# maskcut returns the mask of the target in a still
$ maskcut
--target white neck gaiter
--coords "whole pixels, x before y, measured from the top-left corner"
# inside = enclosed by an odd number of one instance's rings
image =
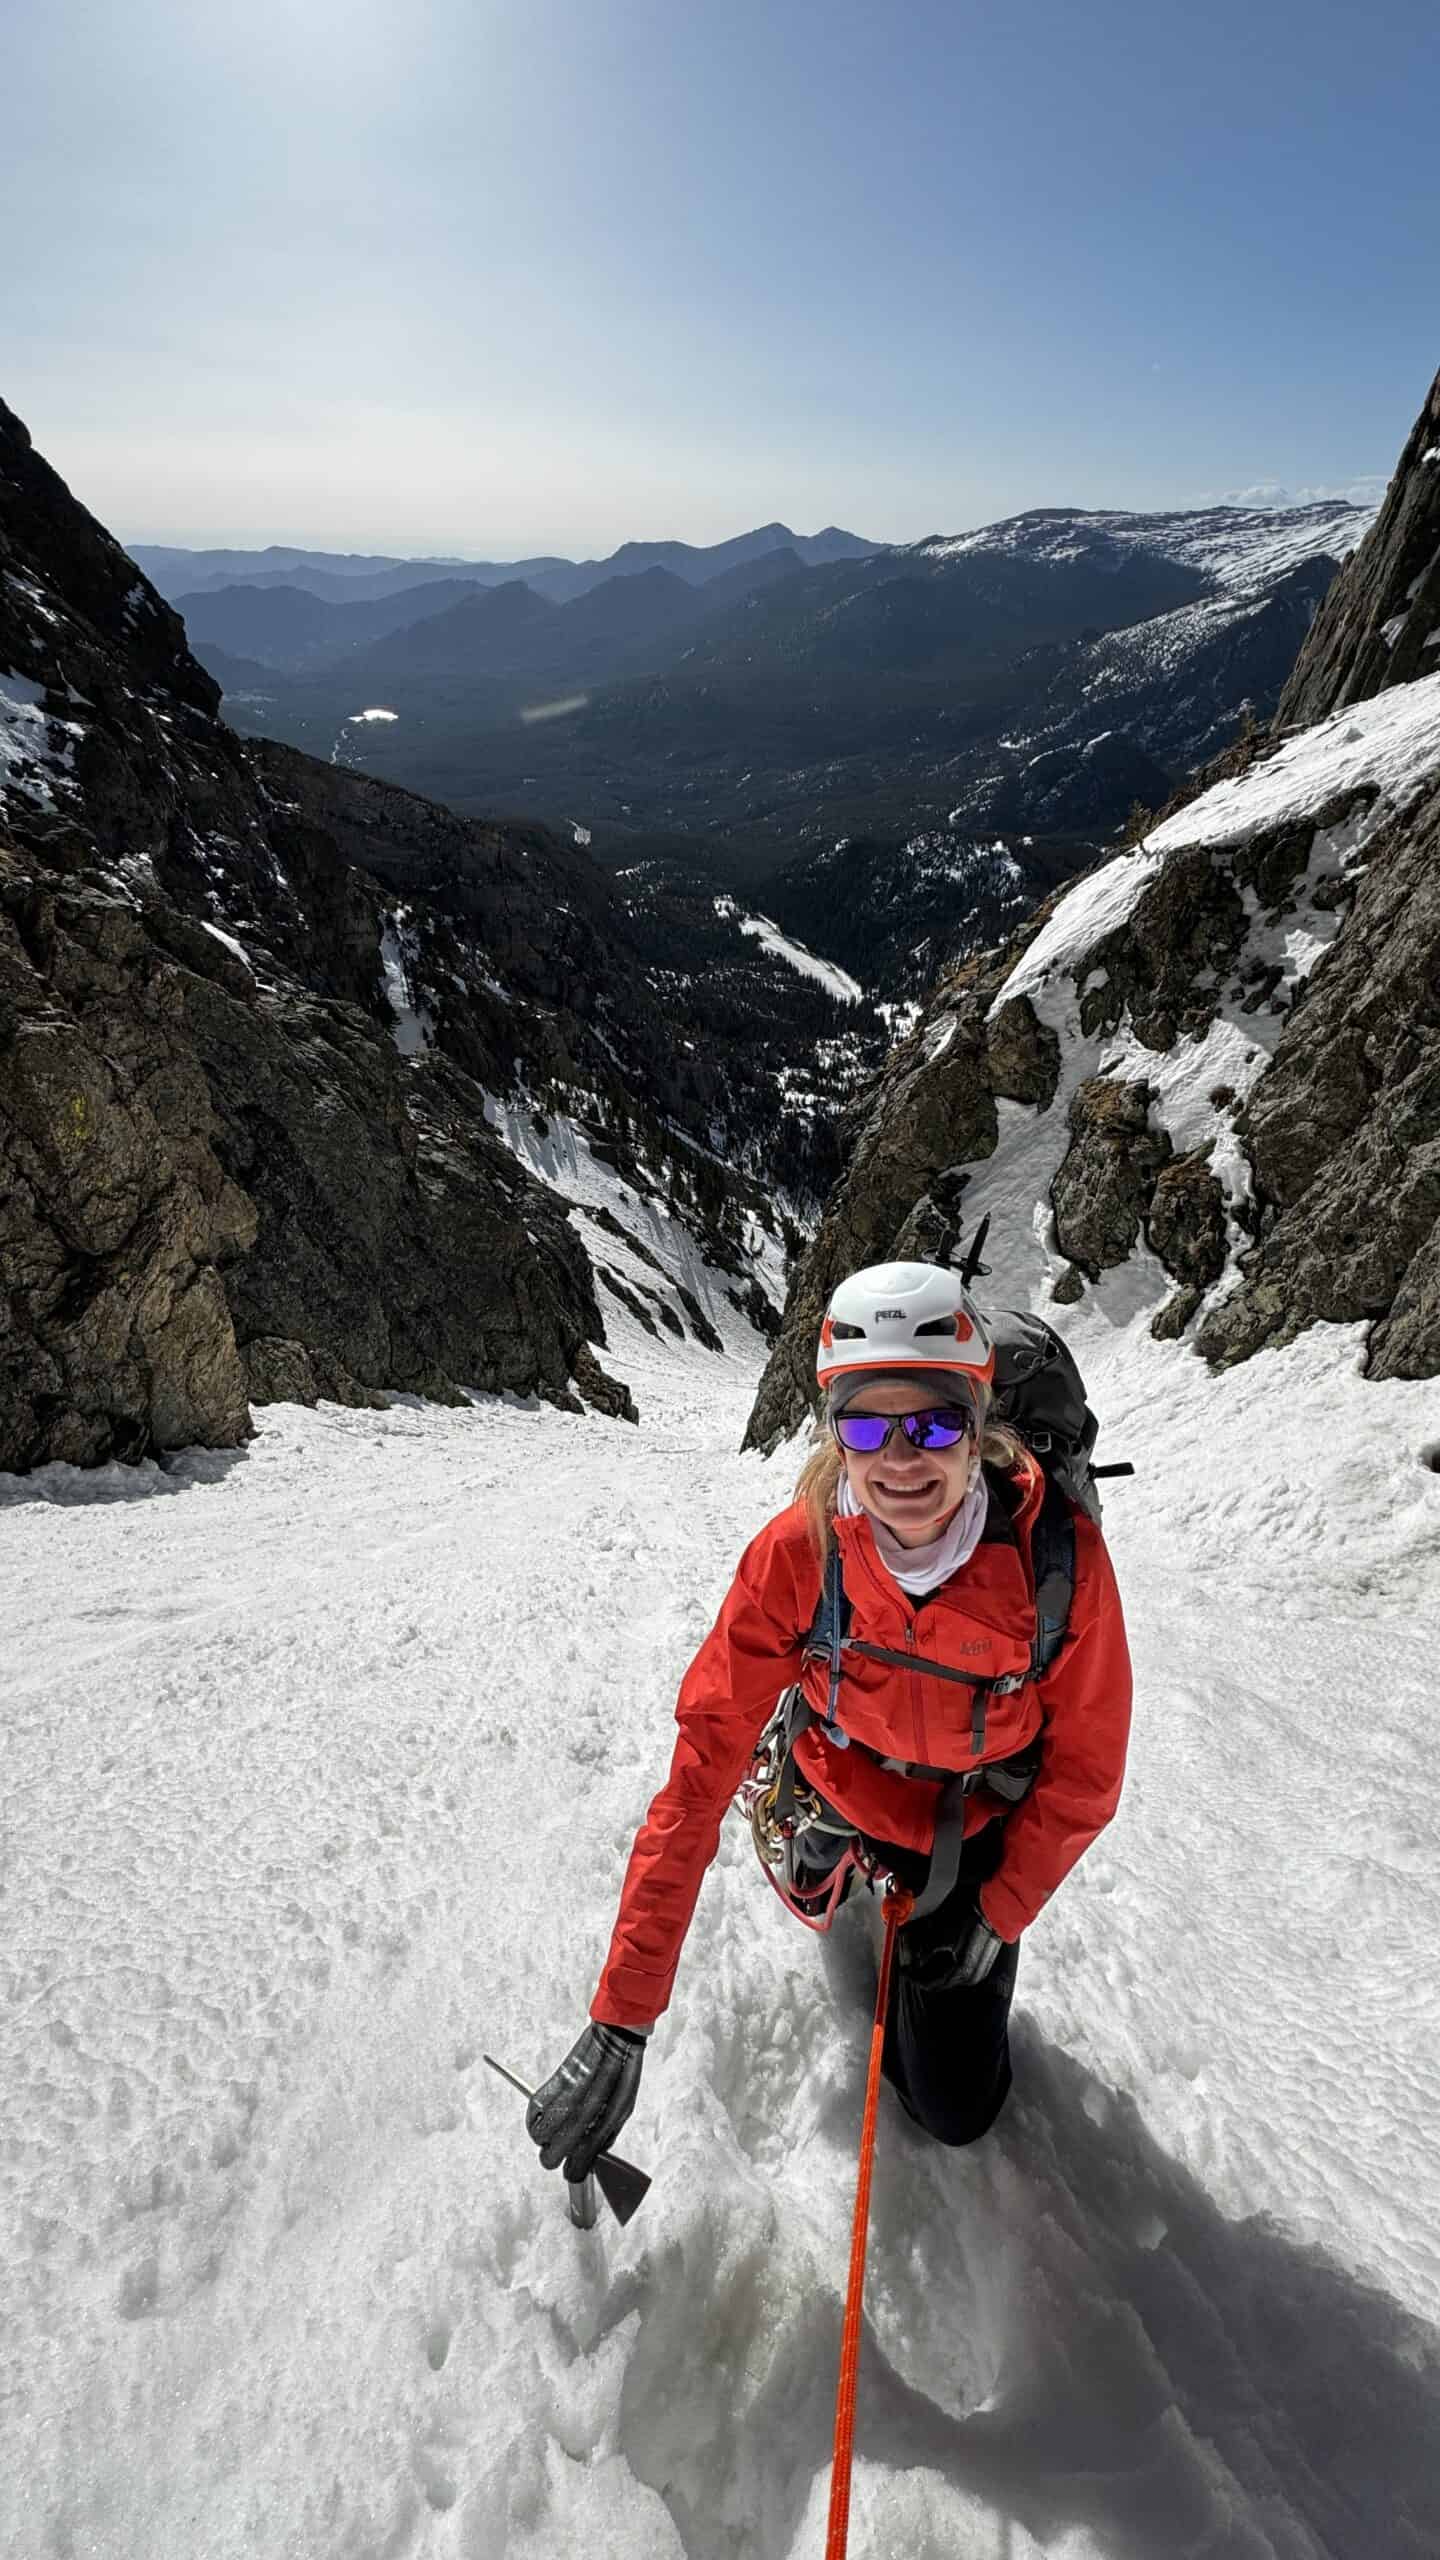
[[[901,1588],[913,1596],[921,1596],[935,1589],[970,1559],[981,1538],[988,1513],[989,1491],[982,1469],[977,1467],[964,1499],[938,1538],[924,1545],[907,1547],[856,1499],[847,1474],[842,1474],[837,1508],[840,1517],[868,1516],[881,1562]]]

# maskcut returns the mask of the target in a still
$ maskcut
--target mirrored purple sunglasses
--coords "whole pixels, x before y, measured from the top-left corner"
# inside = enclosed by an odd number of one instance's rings
[[[948,1406],[896,1415],[844,1412],[832,1418],[832,1428],[842,1447],[856,1454],[876,1454],[887,1445],[893,1431],[900,1428],[914,1449],[932,1451],[952,1448],[973,1429],[974,1415],[967,1409]]]

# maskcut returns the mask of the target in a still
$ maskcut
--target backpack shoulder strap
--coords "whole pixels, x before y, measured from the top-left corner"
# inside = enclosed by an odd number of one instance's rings
[[[829,1665],[828,1698],[823,1724],[827,1739],[836,1747],[847,1748],[850,1739],[838,1722],[837,1709],[842,1673],[842,1651],[848,1635],[851,1612],[843,1576],[843,1564],[838,1542],[832,1538],[828,1546],[818,1603],[803,1647],[807,1654],[823,1654]]]
[[[1031,1676],[1038,1679],[1057,1657],[1067,1634],[1076,1573],[1076,1546],[1073,1510],[1058,1484],[1047,1476],[1043,1501],[1031,1533],[1031,1555],[1035,1589],[1037,1628],[1032,1655]]]

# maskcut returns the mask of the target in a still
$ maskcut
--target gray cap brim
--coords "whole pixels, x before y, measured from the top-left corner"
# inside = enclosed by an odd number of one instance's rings
[[[833,1380],[825,1394],[827,1419],[845,1410],[853,1400],[872,1387],[902,1385],[928,1396],[932,1403],[962,1405],[975,1410],[975,1400],[969,1380],[962,1373],[934,1368],[878,1367],[847,1370]]]

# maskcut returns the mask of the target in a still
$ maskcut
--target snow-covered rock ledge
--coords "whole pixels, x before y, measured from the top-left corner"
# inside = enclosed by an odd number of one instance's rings
[[[1146,1308],[1160,1337],[1189,1337],[1210,1360],[1225,1364],[1322,1321],[1370,1323],[1369,1374],[1416,1376],[1440,1371],[1440,1035],[1433,1018],[1440,971],[1440,677],[1428,677],[1340,711],[1236,780],[1222,782],[1063,894],[1019,946],[962,967],[894,1056],[793,1298],[750,1428],[764,1446],[795,1427],[809,1403],[809,1341],[827,1290],[842,1270],[891,1251],[935,1252],[991,1214],[989,1290],[1003,1302],[1061,1308],[1091,1297],[1118,1316]]]

